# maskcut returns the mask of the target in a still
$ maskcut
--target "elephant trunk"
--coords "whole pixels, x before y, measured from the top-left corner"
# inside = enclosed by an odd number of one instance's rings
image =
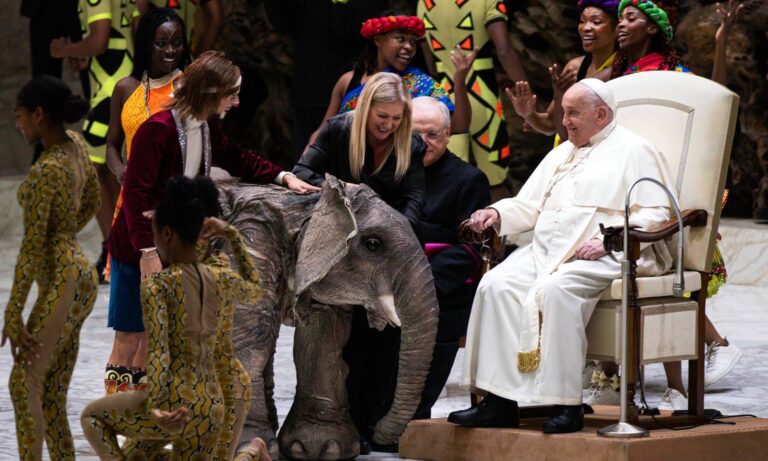
[[[431,270],[425,255],[420,251],[414,251],[411,257],[393,279],[392,287],[394,298],[401,324],[401,341],[400,346],[398,379],[393,403],[389,411],[376,425],[373,441],[379,444],[395,444],[414,414],[421,399],[421,394],[430,366],[437,332],[438,314],[438,305]]]

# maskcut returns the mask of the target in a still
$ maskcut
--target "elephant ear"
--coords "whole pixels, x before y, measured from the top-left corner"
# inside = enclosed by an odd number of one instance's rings
[[[327,275],[334,266],[346,256],[349,248],[349,241],[357,235],[357,223],[348,198],[345,191],[345,183],[328,173],[322,187],[320,199],[314,208],[311,216],[304,230],[299,246],[294,278],[294,315],[298,314],[296,310],[297,305],[306,301],[309,295],[309,288]]]

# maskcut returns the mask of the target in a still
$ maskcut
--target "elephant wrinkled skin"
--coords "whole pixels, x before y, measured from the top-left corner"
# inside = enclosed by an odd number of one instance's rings
[[[400,326],[401,332],[398,380],[393,404],[389,412],[377,423],[373,441],[380,444],[396,443],[416,409],[430,364],[436,333],[438,308],[430,266],[407,220],[385,203],[367,186],[342,183],[329,174],[320,194],[298,195],[279,187],[242,184],[217,172],[224,218],[238,228],[244,236],[264,286],[264,297],[255,305],[237,305],[233,341],[239,357],[251,376],[253,384],[253,400],[241,441],[262,437],[276,456],[278,450],[292,459],[350,459],[360,454],[359,437],[349,415],[345,382],[348,370],[340,354],[348,338],[353,306],[364,306],[370,326],[381,329],[387,325]],[[273,396],[274,386],[273,356],[281,321],[295,326],[294,358],[297,374],[296,398],[276,441],[277,417]]]

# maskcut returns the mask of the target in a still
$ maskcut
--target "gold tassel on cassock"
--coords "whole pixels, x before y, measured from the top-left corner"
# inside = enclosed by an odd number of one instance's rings
[[[517,360],[517,364],[519,371],[525,373],[534,371],[538,369],[540,362],[541,354],[540,347],[532,351],[518,352]]]

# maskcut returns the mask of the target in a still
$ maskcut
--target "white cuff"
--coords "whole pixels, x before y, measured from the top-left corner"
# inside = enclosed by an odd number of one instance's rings
[[[292,172],[286,171],[282,171],[275,177],[274,182],[275,184],[283,186],[284,185],[284,179],[286,175],[290,175],[295,176]]]

